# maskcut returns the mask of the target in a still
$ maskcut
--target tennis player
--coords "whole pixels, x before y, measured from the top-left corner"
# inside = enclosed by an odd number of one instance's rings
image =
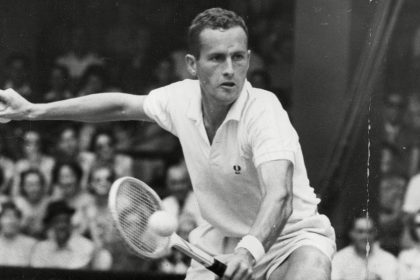
[[[118,93],[101,93],[45,104],[32,104],[11,89],[0,92],[0,101],[6,104],[6,109],[0,112],[0,117],[16,120],[69,120],[89,122],[98,122],[120,120],[153,120],[179,138],[201,212],[207,223],[191,232],[191,242],[228,264],[223,279],[330,279],[331,256],[335,251],[335,235],[328,218],[317,213],[317,206],[319,202],[309,184],[298,137],[280,103],[272,93],[252,87],[246,80],[250,57],[247,28],[242,18],[230,11],[214,7],[203,12],[196,17],[189,28],[189,53],[185,58],[190,73],[196,76],[198,80],[186,80],[153,90],[148,96],[141,96]],[[214,279],[215,275],[193,261],[187,273],[187,279]]]

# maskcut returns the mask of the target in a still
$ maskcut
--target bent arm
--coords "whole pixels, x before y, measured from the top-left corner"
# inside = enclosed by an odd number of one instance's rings
[[[0,91],[0,101],[6,105],[6,108],[0,112],[0,117],[7,118],[14,120],[67,120],[89,122],[118,121],[121,120],[150,120],[145,113],[143,107],[144,101],[146,96],[141,96],[122,93],[101,93],[88,95],[80,97],[48,103],[40,103],[36,104],[29,102],[13,90]]]
[[[251,228],[249,234],[254,236],[261,241],[266,251],[270,248],[282,231],[293,210],[292,203],[293,194],[292,193],[292,186],[293,166],[291,162],[287,160],[277,160],[264,163],[259,166],[258,171],[260,184],[263,188],[264,194],[261,205],[255,221]]]

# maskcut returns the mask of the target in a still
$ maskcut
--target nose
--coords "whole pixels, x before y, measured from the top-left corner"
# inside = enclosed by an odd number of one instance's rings
[[[234,73],[233,64],[231,58],[227,58],[225,63],[225,67],[223,73],[224,76],[228,77],[232,77]]]

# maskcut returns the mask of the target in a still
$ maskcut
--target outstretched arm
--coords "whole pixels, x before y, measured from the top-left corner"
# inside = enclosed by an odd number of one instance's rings
[[[49,103],[31,103],[12,89],[0,90],[0,101],[4,108],[0,110],[0,118],[16,120],[67,120],[89,122],[118,121],[119,120],[150,120],[144,112],[143,107],[145,96],[141,96],[122,93],[100,93]]]

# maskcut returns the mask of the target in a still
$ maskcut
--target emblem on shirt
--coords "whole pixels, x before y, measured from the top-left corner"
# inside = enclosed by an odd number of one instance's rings
[[[233,168],[235,172],[235,174],[240,174],[241,168],[242,167],[238,165],[234,165]]]

